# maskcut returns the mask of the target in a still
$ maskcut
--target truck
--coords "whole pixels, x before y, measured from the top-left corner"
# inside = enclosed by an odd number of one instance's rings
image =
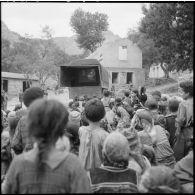
[[[75,96],[80,97],[86,95],[90,98],[94,97],[95,96],[100,98],[104,89],[108,89],[109,87],[109,74],[107,70],[102,66],[98,60],[94,59],[84,59],[80,60],[75,60],[67,64],[60,67],[60,88],[68,88],[69,98],[69,99],[73,99]]]

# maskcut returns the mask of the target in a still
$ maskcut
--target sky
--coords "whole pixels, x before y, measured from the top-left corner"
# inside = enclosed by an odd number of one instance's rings
[[[16,3],[12,2],[8,3],[1,3],[1,20],[7,25],[10,30],[18,33],[23,36],[26,34],[30,35],[34,38],[41,38],[41,28],[47,25],[54,31],[53,37],[69,37],[75,34],[70,25],[70,20],[71,16],[76,9],[80,7],[85,11],[88,11],[92,13],[98,12],[103,13],[108,15],[109,28],[113,33],[118,35],[123,38],[127,36],[128,28],[135,29],[138,27],[140,21],[143,16],[141,9],[143,3],[67,3],[63,2],[57,3]]]

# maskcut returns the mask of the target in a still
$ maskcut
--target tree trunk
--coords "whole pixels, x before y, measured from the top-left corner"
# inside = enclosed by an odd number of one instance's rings
[[[160,65],[165,74],[165,78],[169,78],[169,71],[166,69],[168,68],[163,65],[163,62],[161,62]]]

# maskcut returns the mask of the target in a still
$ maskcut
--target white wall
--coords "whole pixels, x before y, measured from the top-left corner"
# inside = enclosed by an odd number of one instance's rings
[[[159,65],[153,66],[150,67],[149,76],[149,78],[161,78],[165,76],[164,72],[161,67],[160,64]]]

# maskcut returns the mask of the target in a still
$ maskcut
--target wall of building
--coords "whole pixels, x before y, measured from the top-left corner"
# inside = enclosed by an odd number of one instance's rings
[[[161,67],[160,64],[159,65],[153,66],[150,67],[149,78],[161,78],[165,76],[164,72]]]
[[[104,44],[88,57],[89,58],[87,59],[92,58],[99,60],[101,64],[105,67],[110,67],[133,68],[142,68],[142,52],[137,45],[133,44],[130,40],[126,39],[118,39],[113,42],[109,42],[103,43]],[[119,55],[121,46],[127,46],[127,60],[118,60],[120,59]]]
[[[128,72],[132,72],[132,83],[135,88],[139,88],[137,87],[142,86],[145,84],[145,73],[144,69],[134,68],[122,68],[124,69],[118,68],[107,68],[108,71],[110,76],[109,77],[109,89],[111,89],[114,85],[115,91],[117,91],[121,89],[128,89],[129,87],[129,83],[126,82],[126,76]],[[119,81],[118,84],[113,84],[112,81],[112,73],[114,72],[118,72],[119,77]]]
[[[8,95],[15,96],[17,96],[19,93],[21,89],[23,92],[23,81],[25,80],[16,79],[12,79],[8,78],[10,79],[6,78],[2,78],[2,80],[8,80]],[[38,81],[32,81],[32,86],[37,86],[39,85]]]

